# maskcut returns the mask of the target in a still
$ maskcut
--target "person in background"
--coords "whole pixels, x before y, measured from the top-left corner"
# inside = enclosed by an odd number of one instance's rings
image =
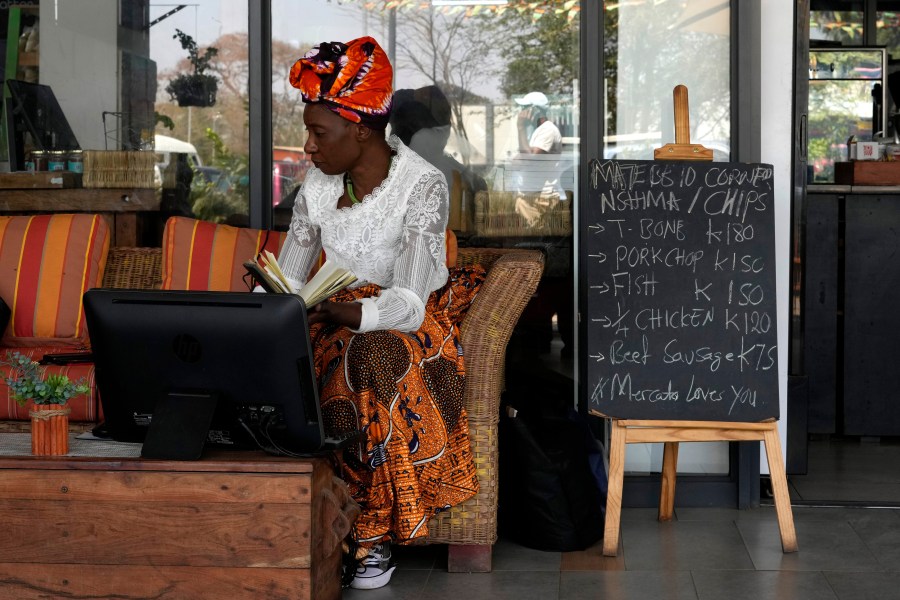
[[[516,103],[523,107],[520,111],[517,118],[517,127],[520,152],[527,154],[559,154],[562,150],[562,139],[560,130],[554,123],[547,118],[547,110],[549,103],[547,96],[541,92],[530,92],[520,99],[516,99]],[[529,136],[528,128],[532,129]]]
[[[352,271],[359,280],[355,286],[309,309],[310,330],[325,430],[332,435],[359,429],[364,437],[343,453],[342,475],[363,512],[354,525],[347,555],[361,561],[348,572],[352,588],[370,589],[387,585],[394,570],[388,542],[406,544],[427,536],[429,519],[437,512],[470,498],[479,490],[462,399],[465,370],[458,325],[484,278],[481,268],[447,269],[446,262],[448,191],[443,175],[395,136],[384,138],[392,103],[392,68],[384,51],[371,36],[343,42],[320,43],[292,66],[289,82],[300,90],[305,106],[303,117],[308,136],[304,149],[314,163],[296,197],[288,236],[279,256],[280,267],[297,287],[307,280],[323,249],[328,259]]]
[[[391,131],[395,134],[409,147],[437,168],[444,174],[448,187],[452,187],[455,179],[471,195],[487,188],[484,179],[445,151],[451,132],[451,107],[449,101],[438,86],[430,85],[415,90],[409,89],[397,90],[394,97],[394,107],[390,119]]]

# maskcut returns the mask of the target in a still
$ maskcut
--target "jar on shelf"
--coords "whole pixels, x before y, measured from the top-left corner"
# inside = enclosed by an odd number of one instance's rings
[[[30,152],[26,161],[26,171],[44,171],[48,170],[48,157],[46,151],[37,149]]]
[[[82,150],[73,150],[68,153],[67,166],[67,170],[74,173],[82,174],[84,171],[83,158],[83,154]]]
[[[48,171],[65,171],[67,162],[67,152],[63,150],[51,150],[49,154],[48,163]]]

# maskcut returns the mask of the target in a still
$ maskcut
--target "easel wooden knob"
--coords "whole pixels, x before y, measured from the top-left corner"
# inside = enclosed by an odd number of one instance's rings
[[[663,160],[713,161],[713,151],[701,145],[690,143],[690,124],[688,98],[688,91],[686,86],[679,84],[673,90],[675,134],[675,143],[670,143],[654,150],[654,160]]]

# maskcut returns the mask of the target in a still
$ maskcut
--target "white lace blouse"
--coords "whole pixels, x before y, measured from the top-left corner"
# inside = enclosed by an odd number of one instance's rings
[[[449,200],[447,184],[439,171],[392,135],[387,142],[397,152],[387,178],[358,204],[345,208],[336,208],[343,191],[343,175],[328,176],[315,168],[310,170],[296,198],[288,235],[279,257],[279,265],[294,285],[305,282],[323,247],[328,260],[351,270],[358,278],[357,285],[373,283],[383,287],[379,297],[362,299],[362,317],[358,332],[391,329],[415,332],[423,322],[426,302],[431,292],[443,286],[449,276],[445,261],[445,229],[447,224]]]

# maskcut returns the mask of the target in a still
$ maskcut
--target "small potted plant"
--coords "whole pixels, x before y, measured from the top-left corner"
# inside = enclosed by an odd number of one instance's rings
[[[190,35],[177,29],[173,39],[178,39],[183,49],[188,51],[188,58],[193,68],[193,72],[179,75],[170,81],[166,88],[172,100],[176,100],[179,106],[187,106],[208,107],[215,105],[218,81],[215,76],[206,74],[210,66],[210,61],[218,54],[218,49],[214,47],[208,47],[201,56],[198,45]]]
[[[11,393],[11,397],[21,406],[25,406],[30,400],[33,405],[30,411],[32,440],[32,455],[65,455],[68,451],[68,416],[72,409],[66,405],[71,398],[91,391],[84,378],[74,382],[62,374],[46,374],[46,369],[29,357],[18,352],[8,352],[0,364],[9,368],[9,374],[4,380]]]

